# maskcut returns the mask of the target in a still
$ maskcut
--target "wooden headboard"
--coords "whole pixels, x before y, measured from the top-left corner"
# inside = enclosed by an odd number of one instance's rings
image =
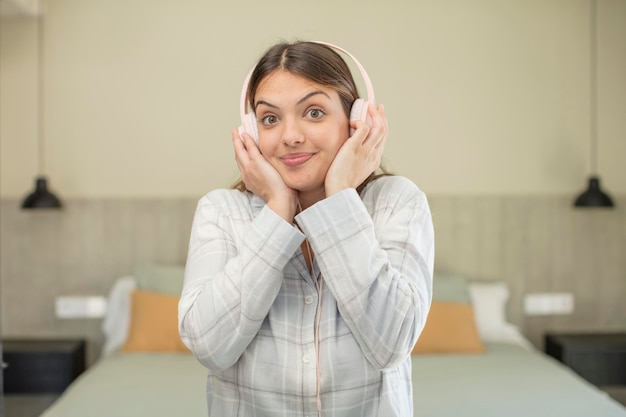
[[[537,196],[452,196],[437,195],[429,197],[436,235],[436,270],[462,274],[473,280],[503,280],[512,291],[508,311],[510,321],[518,325],[534,344],[540,347],[545,330],[626,330],[626,311],[623,307],[623,296],[626,292],[626,197],[616,197],[617,208],[610,210],[574,210],[571,205],[571,197]],[[0,283],[3,336],[84,336],[90,340],[90,360],[97,356],[101,345],[100,320],[88,319],[61,320],[54,317],[54,299],[60,295],[106,295],[115,279],[131,272],[135,265],[143,263],[185,264],[190,228],[197,200],[193,199],[65,199],[63,210],[55,212],[32,212],[20,210],[18,200],[5,199],[0,202]],[[575,313],[565,316],[526,316],[522,311],[524,294],[536,292],[569,292],[575,296]]]

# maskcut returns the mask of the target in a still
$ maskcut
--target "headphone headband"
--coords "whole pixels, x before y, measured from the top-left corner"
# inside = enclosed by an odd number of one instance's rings
[[[370,79],[366,71],[359,61],[348,51],[336,45],[321,41],[311,41],[309,42],[323,45],[341,52],[348,56],[353,61],[357,67],[365,84],[367,95],[367,101],[375,104],[375,99],[374,90]],[[256,67],[256,64],[248,73],[245,79],[242,89],[240,99],[240,116],[243,121],[245,117],[247,108],[247,92],[250,79]]]

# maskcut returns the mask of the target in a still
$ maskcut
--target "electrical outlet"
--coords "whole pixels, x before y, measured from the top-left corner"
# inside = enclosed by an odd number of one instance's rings
[[[528,315],[563,315],[572,314],[574,310],[574,298],[572,293],[533,293],[531,294],[527,294],[524,298],[524,312]]]
[[[61,296],[56,298],[55,303],[55,309],[56,317],[64,319],[85,318],[101,318],[105,316],[107,302],[106,298],[101,296]]]

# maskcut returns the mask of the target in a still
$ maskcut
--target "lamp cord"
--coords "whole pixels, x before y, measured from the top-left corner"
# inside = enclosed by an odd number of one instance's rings
[[[44,123],[45,119],[44,108],[44,89],[45,85],[44,74],[44,37],[44,19],[43,0],[39,0],[38,5],[37,34],[37,58],[38,80],[38,86],[37,95],[38,101],[37,106],[38,112],[37,116],[38,122],[37,132],[38,154],[38,172],[39,176],[44,176]]]
[[[598,172],[598,123],[597,83],[597,13],[596,0],[591,0],[590,21],[590,109],[590,132],[591,142],[590,147],[591,169],[591,173],[594,177]]]

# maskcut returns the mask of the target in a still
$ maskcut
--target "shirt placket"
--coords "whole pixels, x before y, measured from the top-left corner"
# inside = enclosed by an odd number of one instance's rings
[[[303,280],[303,310],[301,331],[307,331],[306,335],[302,334],[302,340],[308,341],[302,345],[302,353],[300,359],[301,363],[297,364],[297,368],[302,370],[303,412],[302,416],[317,417],[317,358],[316,349],[314,341],[315,322],[318,302],[318,296],[316,286],[312,276],[319,276],[319,271],[315,261],[313,266],[314,270],[314,275],[309,273],[303,258],[301,258],[302,262],[298,262],[297,268]]]

